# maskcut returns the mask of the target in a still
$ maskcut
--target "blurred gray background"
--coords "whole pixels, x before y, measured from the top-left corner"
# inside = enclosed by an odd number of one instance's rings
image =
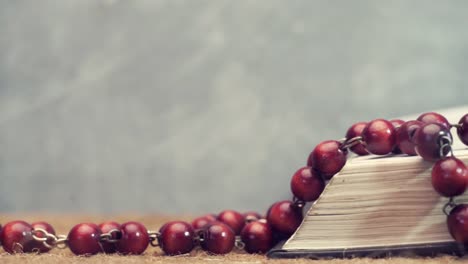
[[[294,171],[304,165],[309,152],[320,140],[341,138],[352,122],[400,115],[466,104],[468,100],[468,21],[466,1],[276,1],[171,0],[145,1],[10,1],[0,1],[0,210],[4,212],[43,211],[177,213],[216,212],[224,208],[265,210],[273,201],[290,197],[289,180]]]

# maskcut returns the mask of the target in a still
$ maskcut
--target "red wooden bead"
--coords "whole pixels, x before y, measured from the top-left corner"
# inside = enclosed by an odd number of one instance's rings
[[[271,226],[274,230],[287,236],[292,235],[300,225],[302,220],[302,210],[294,206],[293,202],[285,200],[285,201],[276,202],[270,207],[267,213],[267,221]]]
[[[326,179],[330,179],[338,172],[342,169],[346,162],[347,151],[340,148],[341,145],[340,142],[333,140],[328,140],[322,142],[315,147],[311,154],[312,168],[318,171],[322,177]]]
[[[211,222],[217,221],[217,215],[215,214],[207,214],[203,216],[205,217]]]
[[[120,230],[121,226],[116,222],[111,221],[107,221],[100,224],[98,226],[103,234],[106,233],[110,232],[112,230],[116,230],[114,229]],[[104,241],[101,242],[103,252],[108,254],[117,252],[116,251],[116,244],[111,242],[111,243]],[[117,232],[113,232],[111,236],[111,239],[119,239],[121,235]]]
[[[460,204],[453,208],[447,218],[447,224],[449,232],[456,242],[466,245],[468,242],[468,205],[464,204]]]
[[[159,244],[164,253],[168,255],[172,255],[185,254],[190,252],[194,247],[194,231],[191,225],[185,222],[181,221],[172,221],[174,222],[169,222],[163,225],[160,230],[160,235],[158,239]]]
[[[396,144],[396,135],[394,127],[389,121],[382,119],[375,119],[367,124],[362,133],[363,141],[365,142],[366,148],[370,153],[378,155],[384,155],[390,153],[393,149]]]
[[[244,220],[247,223],[259,220],[263,218],[263,217],[260,213],[253,211],[248,211],[250,212],[246,212],[243,214]]]
[[[234,232],[237,236],[241,231],[245,224],[245,220],[243,215],[240,213],[236,211],[232,210],[225,210],[218,215],[218,219],[217,220],[222,222],[231,227]]]
[[[359,122],[354,124],[348,129],[345,137],[348,139],[351,139],[362,135],[363,130],[367,124],[366,122]],[[358,155],[368,155],[369,153],[366,149],[364,145],[362,143],[358,143],[350,148],[351,151]]]
[[[392,151],[392,153],[397,154],[401,154],[402,152],[397,142],[397,138],[398,132],[403,124],[406,122],[400,119],[392,119],[394,120],[390,120],[390,121],[394,127],[396,136],[396,142],[394,147]]]
[[[51,234],[55,235],[56,233],[54,229],[49,223],[41,221],[37,222],[35,222],[31,224],[32,228],[34,229],[39,228],[44,230]],[[43,244],[45,243],[38,241],[34,241],[36,242],[34,246],[35,249],[39,250],[40,253],[44,253],[49,251],[52,250]],[[45,237],[43,233],[39,232],[38,231],[35,235],[38,237],[42,238]]]
[[[214,254],[224,254],[229,253],[233,249],[235,242],[235,234],[231,228],[227,225],[221,222],[213,222],[206,226],[201,235],[202,238],[201,245],[204,250]]]
[[[0,236],[0,240],[4,250],[9,253],[25,253],[32,252],[36,244],[32,236],[32,226],[26,222],[17,220],[19,221],[13,221],[8,223],[3,226],[2,231]]]
[[[150,240],[148,232],[144,225],[138,222],[131,221],[125,223],[121,225],[121,236],[119,240],[116,244],[116,251],[122,254],[138,255],[144,252],[148,246]]]
[[[68,245],[71,251],[76,255],[93,255],[98,253],[101,251],[100,238],[101,232],[99,228],[96,224],[92,223],[82,223],[74,226],[70,231],[68,235]]]
[[[200,216],[202,217],[195,218],[191,223],[193,229],[196,230],[204,228],[206,225],[212,222],[214,222],[210,220],[210,219],[205,216]]]
[[[394,127],[396,129],[397,129],[406,122],[404,120],[398,119],[394,119],[390,120],[390,121]]]
[[[457,133],[461,141],[466,145],[468,145],[468,114],[465,114],[460,120],[458,124],[459,125],[457,128]]]
[[[430,161],[435,161],[441,158],[440,151],[440,141],[442,137],[447,137],[451,139],[452,137],[449,130],[441,124],[435,123],[427,123],[417,129],[413,139],[416,146],[415,149],[418,154],[424,159]],[[449,149],[444,149],[443,156],[445,156],[449,151]]]
[[[291,180],[291,184],[290,184],[293,195],[303,201],[313,201],[317,199],[320,195],[325,187],[325,183],[323,179],[313,170],[309,167],[304,167],[296,171]]]
[[[422,122],[425,123],[437,123],[442,125],[446,128],[448,129],[450,128],[450,124],[446,118],[440,114],[433,112],[428,112],[420,115],[417,119],[417,120]]]
[[[460,195],[464,193],[467,187],[468,183],[468,171],[464,163],[460,160],[454,157],[447,157],[437,161],[434,165],[432,169],[432,184],[434,188],[437,192],[443,196],[450,197],[456,196]]]
[[[397,144],[399,148],[404,154],[411,155],[417,155],[415,148],[415,144],[413,139],[415,134],[416,130],[420,128],[424,123],[420,121],[414,120],[410,120],[412,121],[408,121],[401,125],[397,132]]]
[[[217,221],[217,216],[214,214],[207,214],[194,219],[191,223],[194,230],[195,230],[203,228],[203,227],[212,222]]]
[[[264,221],[256,221],[247,224],[243,229],[241,233],[241,239],[245,246],[245,250],[249,253],[264,253],[268,251],[273,245],[273,233],[271,227]]]

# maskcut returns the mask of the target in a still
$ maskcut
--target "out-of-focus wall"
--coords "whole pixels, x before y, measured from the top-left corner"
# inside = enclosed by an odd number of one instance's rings
[[[30,210],[108,212],[132,211],[178,213],[215,212],[224,208],[265,210],[273,201],[290,197],[289,181],[293,172],[303,165],[313,146],[323,139],[339,139],[353,122],[400,115],[468,103],[468,59],[467,2],[419,1],[226,1],[222,0],[96,1],[57,1],[0,1],[0,210],[5,212]]]

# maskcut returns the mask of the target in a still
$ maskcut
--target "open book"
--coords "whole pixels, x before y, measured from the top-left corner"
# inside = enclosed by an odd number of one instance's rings
[[[277,246],[268,253],[268,257],[309,257],[313,258],[328,257],[373,256],[407,253],[429,255],[436,253],[456,253],[463,249],[457,247],[448,231],[443,207],[449,199],[441,196],[433,189],[431,182],[431,171],[433,163],[424,161],[418,156],[411,157],[403,155],[395,156],[370,156],[350,158],[341,172],[333,177],[318,200],[314,202],[306,214],[300,227],[287,241]],[[462,144],[457,137],[455,130],[452,130],[454,141],[454,155],[468,164],[468,148]],[[461,117],[468,112],[468,107],[439,111],[452,123],[457,123]],[[468,203],[468,192],[462,196],[454,198],[457,203]],[[404,120],[410,120],[416,117],[408,117]]]

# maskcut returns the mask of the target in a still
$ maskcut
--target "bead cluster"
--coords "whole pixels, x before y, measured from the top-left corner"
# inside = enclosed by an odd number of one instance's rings
[[[329,180],[345,166],[349,151],[359,155],[382,155],[395,154],[418,155],[424,159],[435,163],[432,169],[432,185],[439,194],[451,198],[444,209],[448,216],[447,221],[449,232],[456,241],[463,244],[468,244],[468,205],[462,204],[456,205],[452,198],[464,193],[468,185],[468,170],[462,161],[454,157],[451,147],[452,141],[451,128],[456,128],[458,136],[464,144],[468,146],[468,114],[464,115],[457,124],[452,125],[440,114],[431,112],[420,115],[416,120],[409,121],[376,119],[370,122],[358,122],[351,126],[342,140],[326,140],[317,145],[309,155],[306,166],[296,171],[291,180],[291,189],[294,199],[276,202],[269,209],[264,217],[255,212],[241,213],[231,210],[227,210],[215,215],[210,214],[196,218],[190,224],[182,221],[173,221],[165,224],[157,231],[148,231],[143,224],[134,221],[121,224],[114,222],[105,222],[98,225],[91,223],[81,223],[73,227],[66,236],[56,234],[54,228],[46,222],[27,223],[23,221],[13,221],[4,225],[0,232],[0,242],[7,253],[47,252],[53,248],[69,248],[75,255],[93,255],[101,252],[109,254],[114,253],[135,255],[142,254],[149,245],[159,246],[166,255],[176,255],[189,253],[197,246],[212,254],[227,254],[235,247],[244,249],[249,253],[265,253],[278,241],[292,235],[302,222],[304,205],[319,198]]]
[[[2,227],[0,234],[0,241],[5,251],[9,253],[44,253],[54,248],[68,248],[76,255],[84,255],[88,256],[100,253],[117,253],[125,255],[140,255],[150,246],[159,246],[166,255],[176,255],[189,253],[197,246],[212,254],[225,254],[231,252],[234,247],[243,248],[250,253],[263,253],[269,250],[273,245],[273,232],[261,215],[255,212],[248,212],[244,214],[231,210],[222,211],[218,216],[210,214],[196,218],[191,224],[183,221],[173,221],[165,223],[158,231],[150,231],[141,223],[132,221],[121,224],[112,221],[104,222],[98,225],[91,223],[81,223],[74,226],[69,232],[67,236],[57,235],[53,227],[45,222],[37,222],[30,224],[21,220],[9,222]]]
[[[433,187],[440,195],[451,198],[444,209],[448,216],[447,222],[449,231],[457,243],[468,244],[468,205],[456,205],[452,198],[464,193],[468,185],[468,171],[466,165],[454,156],[451,148],[452,140],[451,128],[456,128],[458,136],[464,144],[468,146],[468,114],[464,115],[457,124],[451,125],[446,118],[437,113],[429,112],[421,115],[415,120],[405,121],[397,119],[393,120],[376,119],[367,123],[363,122],[356,123],[349,128],[344,139],[340,140],[327,140],[318,144],[310,154],[307,160],[307,166],[296,171],[291,180],[292,201],[283,201],[273,204],[267,214],[267,220],[273,230],[287,236],[291,235],[300,225],[302,218],[302,208],[305,203],[315,201],[321,194],[329,180],[344,167],[349,150],[360,156],[371,154],[378,155],[403,154],[411,156],[418,155],[427,161],[434,162],[431,174]],[[446,211],[447,207],[452,207],[450,212]]]

